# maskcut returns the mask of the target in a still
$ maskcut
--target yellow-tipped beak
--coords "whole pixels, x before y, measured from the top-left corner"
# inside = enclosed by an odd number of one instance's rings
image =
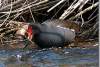
[[[28,25],[24,25],[20,28],[19,28],[17,32],[16,33],[16,34],[25,36],[26,31],[27,33]]]

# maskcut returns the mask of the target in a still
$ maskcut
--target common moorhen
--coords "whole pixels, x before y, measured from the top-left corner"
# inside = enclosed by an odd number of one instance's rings
[[[75,34],[78,30],[79,32],[78,24],[73,21],[64,20],[66,21],[62,20],[54,19],[56,20],[48,20],[40,24],[38,23],[32,24],[28,24],[28,25],[23,27],[23,29],[24,29],[24,31],[25,32],[19,34],[26,35],[27,35],[28,39],[29,39],[35,42],[38,46],[42,48],[57,47],[63,47],[65,43],[69,43],[74,40],[75,36]],[[21,33],[23,30],[20,31]],[[28,28],[26,29],[25,29],[24,28]],[[25,34],[26,33],[28,34]]]

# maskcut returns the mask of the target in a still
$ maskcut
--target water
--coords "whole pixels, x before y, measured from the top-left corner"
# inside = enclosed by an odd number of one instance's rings
[[[61,48],[57,49],[52,49],[38,50],[34,49],[36,50],[1,50],[0,53],[0,67],[99,67],[98,64],[99,58],[98,60],[99,55],[99,51],[98,47],[94,47],[92,48],[69,48],[59,49]]]

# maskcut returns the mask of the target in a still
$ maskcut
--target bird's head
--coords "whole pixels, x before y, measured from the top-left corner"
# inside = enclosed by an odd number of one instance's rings
[[[16,34],[22,36],[26,37],[31,40],[33,36],[32,27],[31,28],[30,24],[24,24],[17,30]]]
[[[24,24],[21,26],[22,27],[18,29],[16,33],[18,35],[24,36],[28,38],[29,40],[33,40],[32,39],[36,33],[37,34],[39,32],[39,28],[38,24],[30,24],[26,23],[28,24]]]

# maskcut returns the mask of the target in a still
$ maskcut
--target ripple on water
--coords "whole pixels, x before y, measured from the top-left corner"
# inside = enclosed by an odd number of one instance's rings
[[[4,65],[11,64],[9,65],[14,64],[12,65],[16,64],[14,65],[19,64],[26,64],[24,63],[28,64],[32,64],[33,66],[40,67],[52,67],[50,66],[55,67],[61,67],[59,66],[64,67],[64,66],[66,67],[66,65],[70,67],[77,67],[78,64],[78,67],[82,67],[81,65],[83,65],[83,67],[85,66],[88,65],[88,67],[93,67],[91,66],[96,67],[98,66],[98,60],[99,62],[98,57],[98,51],[99,51],[98,47],[93,47],[95,48],[88,48],[84,49],[80,48],[67,48],[63,49],[59,48],[58,50],[49,49],[41,50],[24,50],[26,51],[22,50],[12,50],[14,51],[8,50],[1,50],[0,53],[0,67],[4,67]],[[15,62],[14,61],[14,60],[10,60],[13,58],[14,59],[15,57],[15,61]],[[14,63],[12,63],[12,62],[14,62]]]

